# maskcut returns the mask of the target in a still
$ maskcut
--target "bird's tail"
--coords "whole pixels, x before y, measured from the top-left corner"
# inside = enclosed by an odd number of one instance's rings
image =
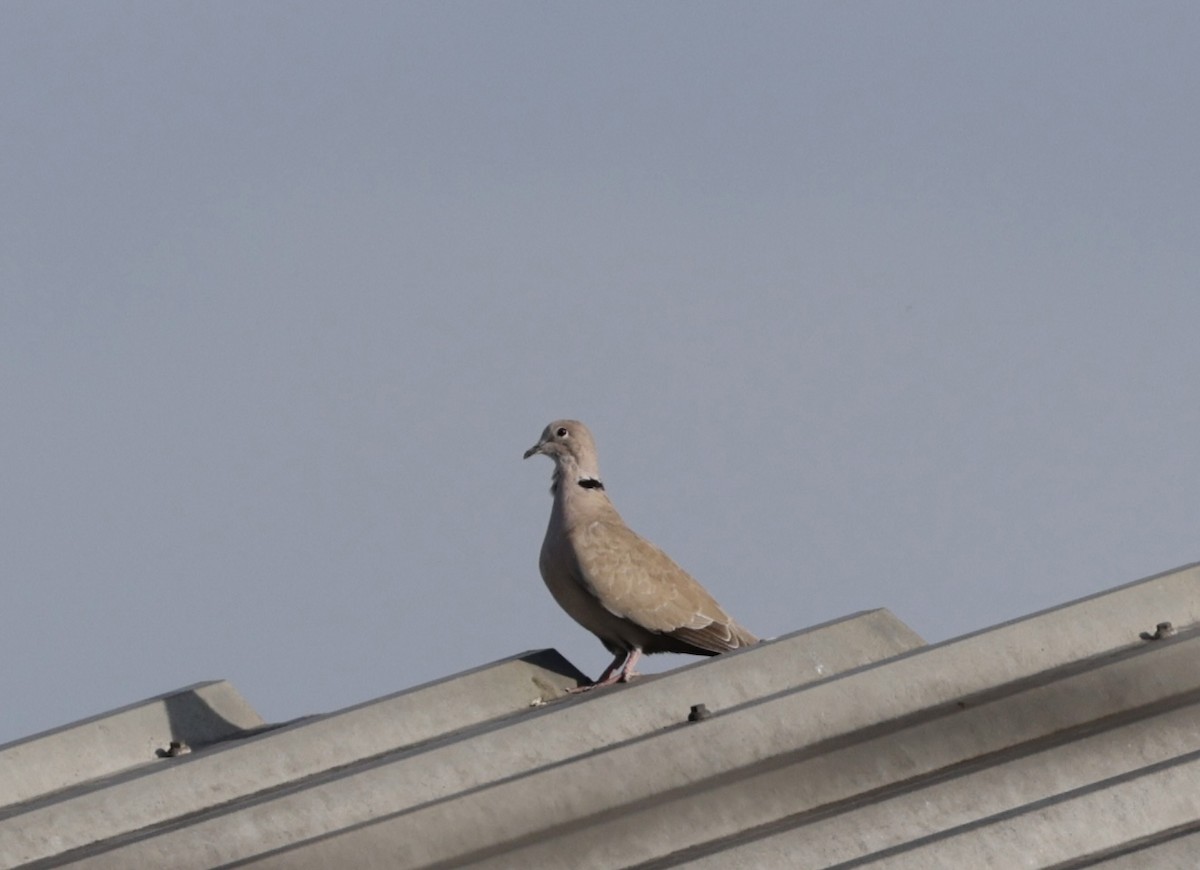
[[[731,623],[730,626],[732,638],[734,648],[740,648],[746,646],[750,646],[759,643],[761,639],[756,636],[737,623]]]

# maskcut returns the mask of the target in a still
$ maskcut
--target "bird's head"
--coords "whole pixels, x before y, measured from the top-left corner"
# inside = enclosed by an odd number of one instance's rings
[[[547,455],[555,461],[558,473],[572,479],[599,479],[598,461],[595,445],[590,432],[584,424],[575,420],[557,420],[547,426],[536,444],[524,453],[524,459],[539,454]]]

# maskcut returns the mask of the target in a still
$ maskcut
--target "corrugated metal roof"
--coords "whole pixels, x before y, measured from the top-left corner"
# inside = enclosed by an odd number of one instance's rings
[[[528,653],[338,712],[276,726],[266,725],[227,682],[200,684],[0,748],[0,866],[151,867],[638,867],[710,866],[846,868],[1196,867],[1200,825],[1200,566],[1189,566],[951,641],[929,646],[885,610],[863,613],[623,686],[566,697],[582,675],[553,650]]]

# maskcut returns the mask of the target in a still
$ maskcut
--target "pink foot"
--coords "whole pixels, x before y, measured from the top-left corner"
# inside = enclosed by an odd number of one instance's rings
[[[579,686],[568,690],[568,693],[580,693],[619,682],[627,682],[632,678],[640,675],[633,669],[633,665],[641,655],[640,650],[634,649],[628,653],[618,654],[597,681],[585,686]]]
[[[638,672],[634,670],[634,666],[641,656],[641,651],[635,648],[629,654],[619,672],[618,679],[622,682],[629,682],[633,677],[641,676]]]

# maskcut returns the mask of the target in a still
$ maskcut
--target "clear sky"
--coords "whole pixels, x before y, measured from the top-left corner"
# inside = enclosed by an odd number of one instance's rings
[[[640,3],[10,2],[0,11],[0,743],[203,679],[229,678],[270,721],[331,710],[527,650],[553,646],[594,677],[610,657],[556,607],[537,574],[551,463],[520,458],[551,418],[579,417],[595,431],[606,485],[626,520],[692,572],[747,628],[767,637],[882,606],[934,642],[1200,559],[1200,3],[1178,2]]]

